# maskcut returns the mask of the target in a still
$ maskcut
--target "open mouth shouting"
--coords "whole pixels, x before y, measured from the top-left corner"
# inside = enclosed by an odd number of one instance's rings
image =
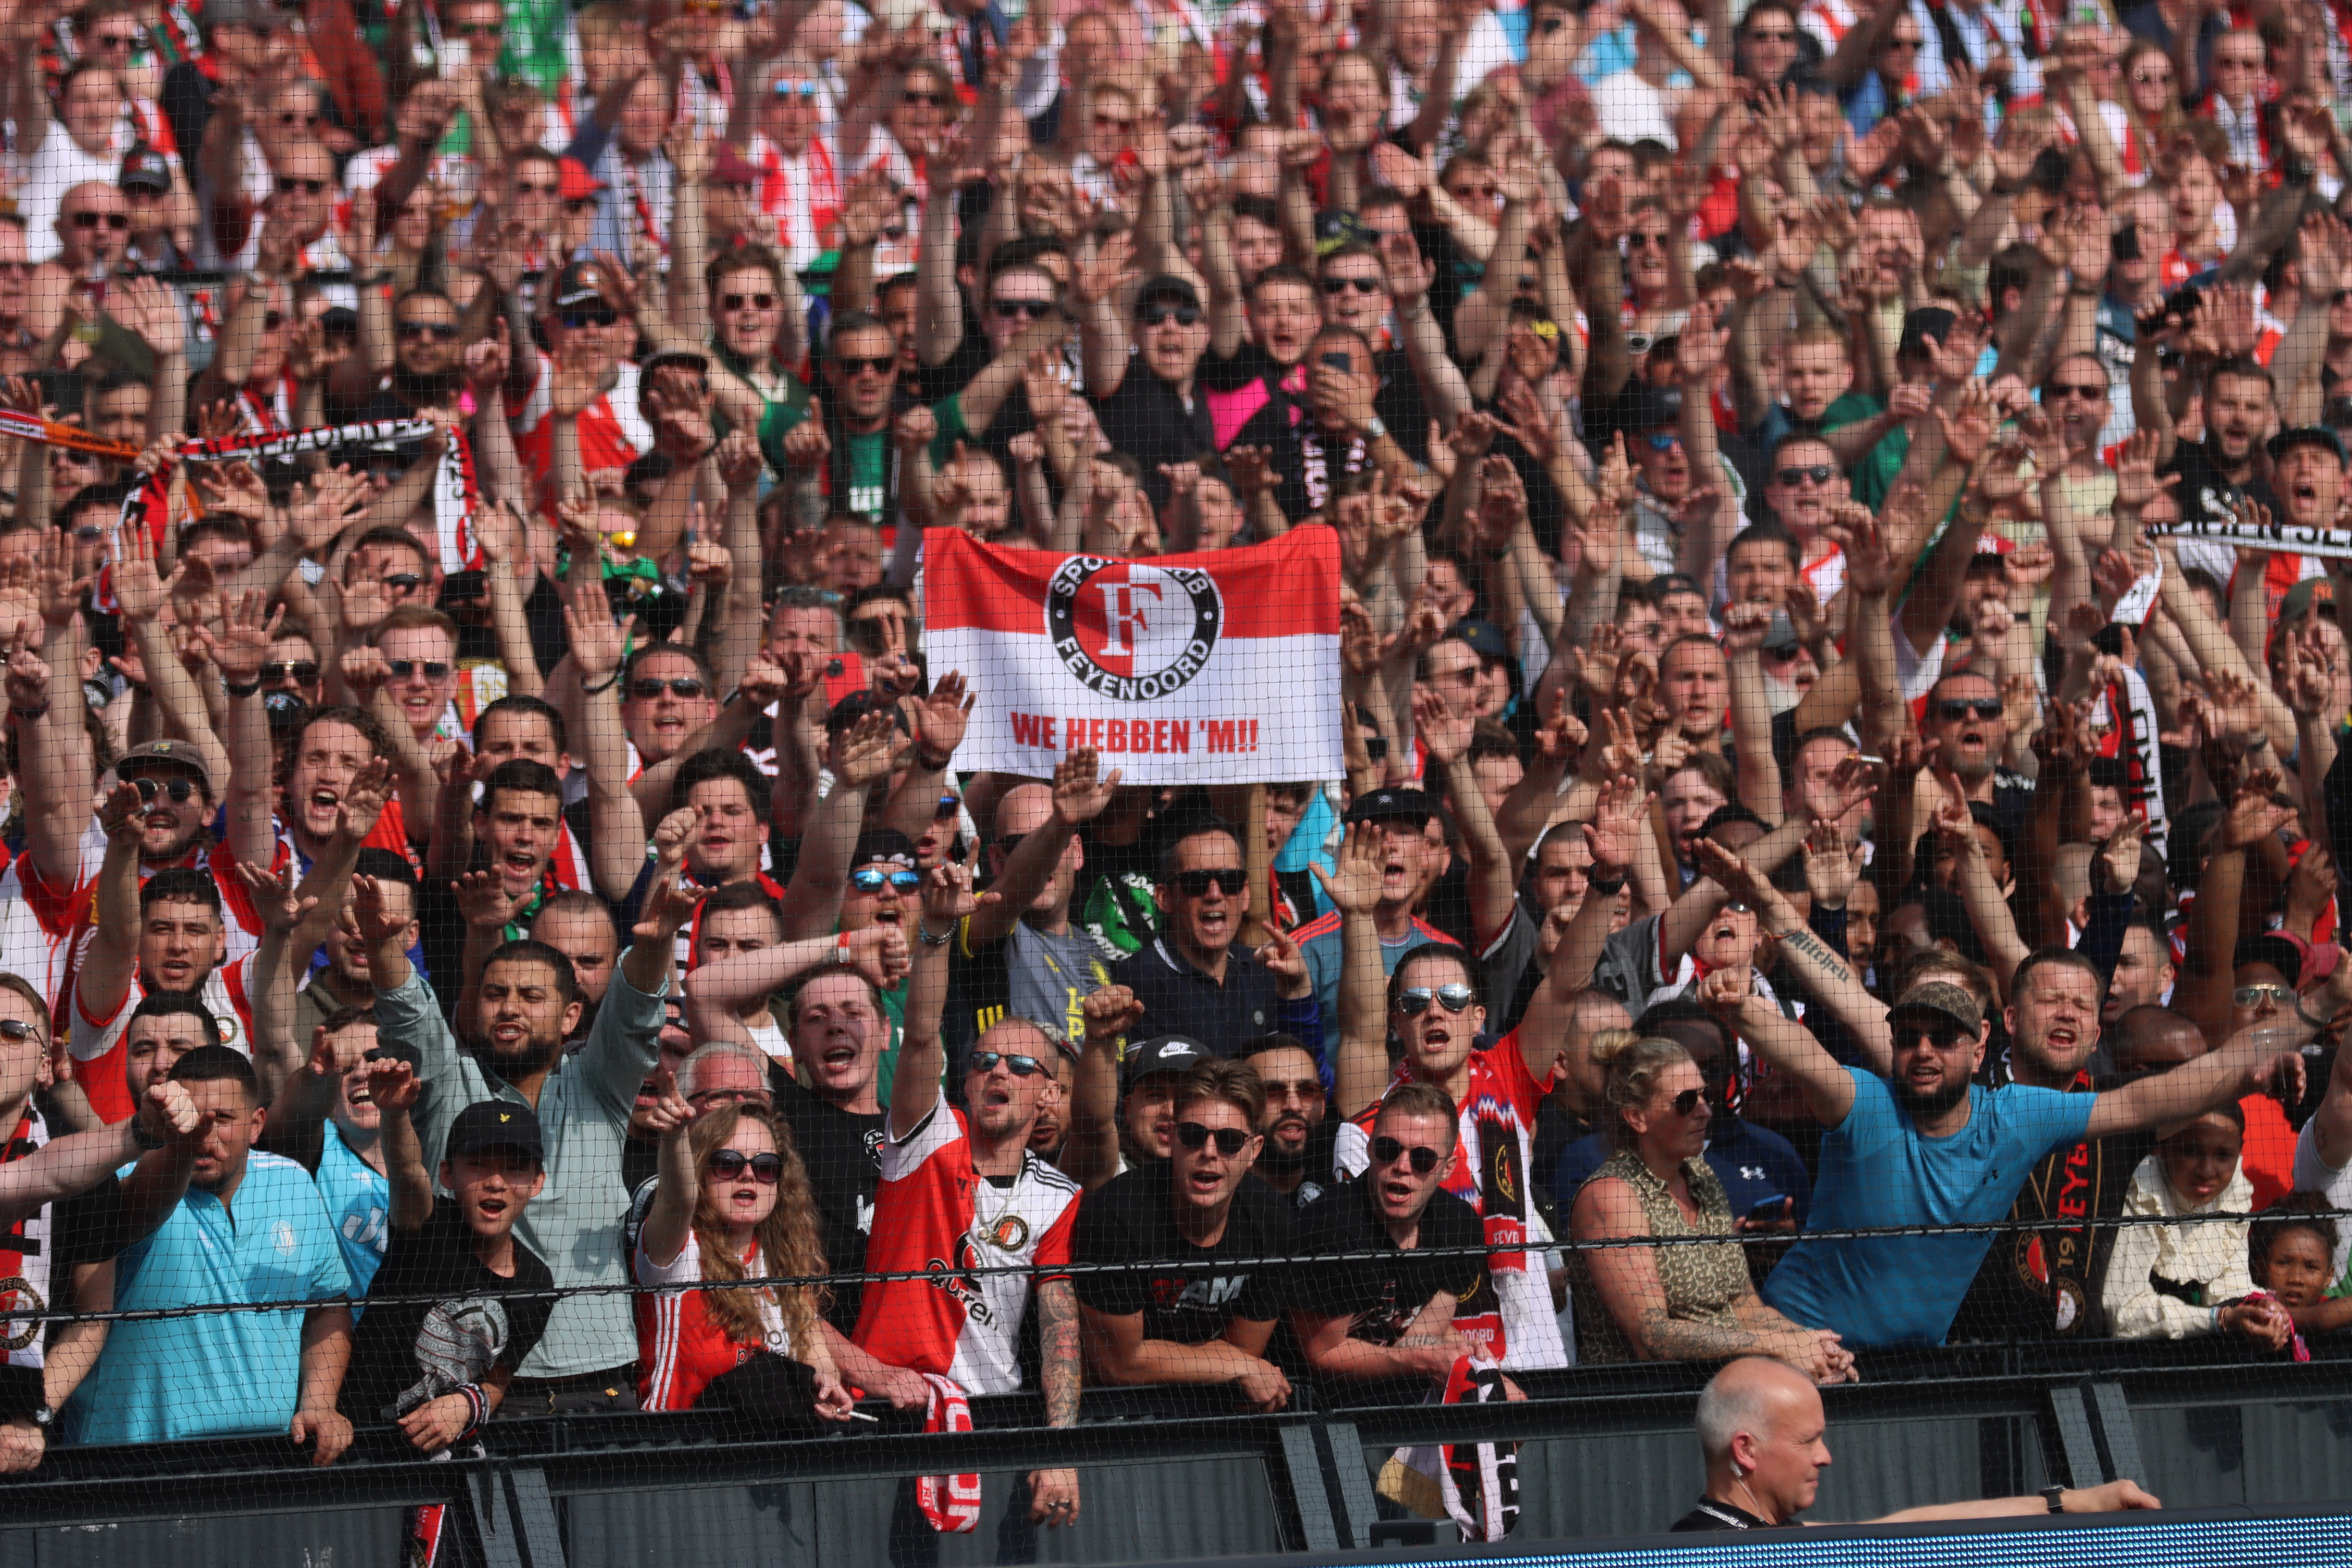
[[[308,798],[301,803],[305,826],[313,833],[322,837],[331,834],[339,825],[341,793],[335,787],[322,784],[313,789]]]
[[[494,1019],[488,1032],[493,1049],[501,1054],[509,1054],[520,1051],[529,1041],[529,1030],[526,1023],[520,1017],[509,1016]]]

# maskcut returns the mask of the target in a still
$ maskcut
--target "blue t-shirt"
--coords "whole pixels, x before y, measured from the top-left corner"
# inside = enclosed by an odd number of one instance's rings
[[[127,1444],[229,1434],[283,1433],[298,1403],[303,1310],[265,1312],[224,1312],[113,1323],[97,1364],[61,1415],[67,1443]],[[291,1160],[255,1151],[228,1208],[209,1192],[192,1188],[158,1231],[119,1255],[114,1307],[125,1310],[212,1304],[335,1300],[347,1295],[352,1285],[328,1211],[309,1172]]]
[[[1969,1120],[1958,1132],[1939,1140],[1920,1134],[1887,1084],[1864,1068],[1849,1068],[1856,1099],[1845,1120],[1823,1137],[1809,1232],[1936,1224],[1984,1224],[2005,1218],[2033,1166],[2052,1149],[2084,1138],[2096,1097],[2011,1084],[1991,1091],[1971,1085]],[[1991,1242],[1990,1233],[1843,1240],[1800,1240],[1763,1284],[1763,1300],[1802,1326],[1837,1330],[1848,1350],[1941,1342]]]
[[[325,1122],[322,1152],[315,1181],[336,1231],[341,1252],[352,1278],[353,1296],[364,1296],[383,1259],[387,1247],[390,1198],[388,1179],[352,1151],[331,1118]]]

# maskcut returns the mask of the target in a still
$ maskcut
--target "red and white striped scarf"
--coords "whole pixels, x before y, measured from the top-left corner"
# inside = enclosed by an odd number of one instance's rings
[[[966,1533],[975,1531],[980,1520],[982,1493],[978,1473],[919,1476],[916,1481],[916,1500],[933,1530],[941,1533]],[[929,1389],[925,1425],[926,1433],[969,1432],[973,1430],[966,1391],[948,1377],[926,1373],[921,1374]]]

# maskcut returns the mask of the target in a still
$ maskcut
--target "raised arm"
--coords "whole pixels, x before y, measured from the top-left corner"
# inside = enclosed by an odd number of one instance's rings
[[[1339,984],[1338,1026],[1340,1042],[1335,1065],[1336,1085],[1335,1110],[1340,1117],[1353,1117],[1379,1099],[1389,1079],[1386,981],[1373,915],[1379,900],[1384,855],[1376,826],[1360,823],[1349,828],[1331,875],[1314,865],[1311,871],[1342,918],[1342,973]]]
[[[914,949],[904,1014],[904,1027],[892,1085],[890,1131],[894,1140],[909,1138],[936,1110],[947,1065],[941,1026],[949,984],[949,955],[957,925],[981,906],[971,892],[971,867],[949,861],[932,868],[925,876],[918,928],[920,940]],[[993,891],[983,898],[998,899]]]
[[[1802,1025],[1785,1017],[1778,1007],[1754,994],[1747,968],[1715,970],[1699,981],[1697,996],[1718,1018],[1799,1086],[1811,1111],[1825,1129],[1841,1125],[1853,1107],[1855,1092],[1851,1076]]]
[[[898,748],[893,712],[870,712],[833,738],[829,764],[833,784],[808,818],[799,859],[783,901],[785,940],[831,933],[836,924],[854,847],[864,820],[866,792],[888,773]]]

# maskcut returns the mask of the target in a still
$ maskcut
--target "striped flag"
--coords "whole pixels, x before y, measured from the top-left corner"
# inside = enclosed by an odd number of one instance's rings
[[[1340,574],[1337,534],[1328,528],[1307,526],[1266,545],[1133,561],[991,547],[949,529],[927,535],[925,649],[934,676],[961,669],[979,697],[967,736],[957,753],[958,768],[1048,777],[1060,755],[1091,745],[1132,784],[1229,784],[1339,778],[1344,773],[1339,610]]]

